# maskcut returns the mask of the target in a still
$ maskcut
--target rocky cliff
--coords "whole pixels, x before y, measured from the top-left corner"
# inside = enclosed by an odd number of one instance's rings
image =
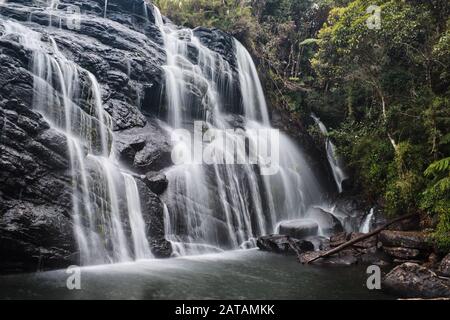
[[[33,55],[18,37],[5,32],[5,24],[9,21],[17,22],[43,35],[43,40],[51,46],[50,39],[54,39],[59,50],[72,61],[95,76],[101,87],[102,105],[112,118],[117,151],[122,162],[139,177],[138,186],[152,251],[157,256],[169,256],[171,251],[170,245],[164,238],[163,208],[161,200],[150,188],[151,184],[144,175],[149,172],[156,172],[170,165],[170,140],[154,116],[163,110],[161,102],[163,72],[161,67],[166,59],[160,32],[155,25],[150,3],[140,0],[109,0],[105,13],[105,0],[60,1],[57,7],[51,9],[43,1],[11,0],[0,9],[0,272],[34,271],[65,266],[79,263],[78,249],[73,233],[72,202],[72,184],[66,136],[58,130],[54,129],[38,111],[33,109],[33,98],[36,94],[31,70]],[[220,31],[201,28],[195,31],[207,47],[223,55],[232,62],[232,39]],[[86,94],[85,101],[77,101],[78,105],[88,109],[90,96]],[[88,81],[85,73],[80,76],[80,83]],[[82,15],[73,16],[78,7]]]

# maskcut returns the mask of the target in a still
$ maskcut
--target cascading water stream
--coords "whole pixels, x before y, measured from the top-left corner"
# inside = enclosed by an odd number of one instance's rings
[[[194,135],[193,144],[205,147],[212,151],[212,160],[208,165],[196,160],[197,153],[189,161],[173,167],[166,172],[169,184],[165,197],[166,237],[171,241],[176,255],[192,254],[255,246],[255,237],[273,232],[278,221],[303,217],[308,207],[321,202],[320,186],[297,146],[285,134],[279,134],[280,159],[278,173],[270,176],[260,176],[258,166],[241,161],[247,157],[246,140],[252,145],[260,145],[262,138],[257,132],[271,130],[266,101],[255,66],[248,51],[237,41],[232,44],[235,50],[236,64],[235,68],[223,57],[203,45],[193,30],[174,26],[169,22],[165,23],[158,8],[154,7],[155,21],[161,32],[167,57],[165,72],[165,90],[168,130],[178,141],[175,129],[191,129],[197,126],[194,121],[203,120],[198,131],[237,128],[233,121],[238,121],[242,130],[229,130],[210,139]],[[232,88],[237,83],[240,87],[242,99],[242,116],[236,113],[236,106],[229,107],[229,101],[233,101]],[[224,146],[235,146],[233,154]],[[235,157],[235,164],[223,161]],[[259,153],[255,156],[259,158],[264,156]],[[196,52],[196,57],[192,57],[192,52]]]
[[[360,230],[361,233],[369,233],[371,230],[372,222],[375,212],[374,208],[371,208],[370,212],[369,213],[365,218],[361,225]]]
[[[105,0],[104,9],[104,18],[108,17],[107,16],[108,2],[108,0]]]
[[[327,158],[330,166],[332,170],[333,176],[338,189],[339,193],[342,193],[343,189],[342,185],[343,181],[348,178],[345,172],[342,164],[342,160],[336,155],[336,148],[328,136],[328,131],[326,127],[319,118],[312,114],[311,116],[319,127],[319,128],[326,140],[325,144],[326,148]]]
[[[30,70],[34,77],[34,87],[33,108],[44,116],[51,126],[66,135],[68,148],[73,189],[73,206],[74,230],[80,250],[81,261],[84,265],[121,262],[152,257],[147,237],[145,224],[142,215],[140,199],[136,182],[131,175],[122,171],[114,157],[113,146],[112,119],[103,109],[100,85],[94,75],[66,58],[59,49],[56,42],[52,36],[43,37],[43,34],[16,22],[6,21],[2,23],[5,29],[4,36],[15,36],[26,49],[32,52],[32,61]],[[86,105],[78,105],[78,101],[86,101]],[[128,224],[130,231],[126,230]],[[52,5],[58,1],[52,1]]]

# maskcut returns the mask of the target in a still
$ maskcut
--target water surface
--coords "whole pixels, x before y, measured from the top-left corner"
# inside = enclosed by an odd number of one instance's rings
[[[369,291],[365,285],[367,277],[364,267],[328,267],[304,266],[298,263],[295,258],[276,255],[255,250],[246,250],[191,257],[186,257],[164,260],[149,260],[130,263],[105,266],[88,267],[81,269],[81,290],[67,290],[66,280],[69,275],[63,270],[30,274],[0,276],[0,299],[181,299],[388,299],[389,297],[380,292]]]

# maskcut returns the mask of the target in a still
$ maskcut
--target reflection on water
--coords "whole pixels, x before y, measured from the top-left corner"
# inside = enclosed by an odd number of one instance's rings
[[[0,277],[0,299],[16,299],[20,298],[31,299],[385,299],[390,298],[380,292],[369,291],[365,285],[367,276],[363,267],[331,267],[302,266],[292,257],[279,256],[254,250],[247,250],[165,260],[150,260],[106,266],[86,267],[81,270],[81,290],[67,290],[65,281],[69,275],[63,270],[42,273],[4,276]]]

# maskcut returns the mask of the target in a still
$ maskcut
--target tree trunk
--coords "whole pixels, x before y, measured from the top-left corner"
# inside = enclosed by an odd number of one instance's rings
[[[377,93],[378,93],[381,99],[382,107],[382,111],[385,124],[387,125],[387,114],[385,97],[384,96],[381,89],[377,86],[376,87]],[[398,146],[393,138],[387,129],[386,128],[388,138],[396,153],[398,152]]]

